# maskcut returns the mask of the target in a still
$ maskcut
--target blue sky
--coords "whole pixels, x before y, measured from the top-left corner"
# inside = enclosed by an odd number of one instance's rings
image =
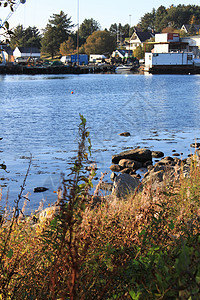
[[[187,5],[190,4],[200,5],[199,1],[189,1],[185,0],[181,2],[175,0],[167,1],[151,0],[153,1],[145,0],[104,0],[98,1],[94,0],[55,0],[57,1],[49,0],[26,0],[26,4],[20,5],[15,13],[11,17],[9,21],[11,28],[21,23],[24,27],[35,26],[41,29],[45,27],[48,21],[49,17],[55,13],[59,13],[62,10],[71,17],[74,24],[77,24],[77,3],[79,2],[80,20],[79,18],[80,23],[86,18],[92,18],[99,22],[102,28],[109,28],[112,23],[120,23],[124,25],[131,22],[131,26],[136,25],[144,14],[151,11],[153,8],[157,9],[161,4],[168,8],[173,3],[174,5],[183,4]],[[5,8],[0,8],[0,17],[3,21],[9,12]]]

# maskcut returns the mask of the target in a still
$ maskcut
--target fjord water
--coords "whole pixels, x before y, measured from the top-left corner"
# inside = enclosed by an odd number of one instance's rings
[[[31,152],[33,159],[24,194],[31,192],[29,207],[33,209],[37,208],[40,200],[46,197],[48,203],[53,201],[57,198],[53,191],[57,189],[60,183],[61,173],[67,174],[77,150],[78,126],[80,122],[79,113],[83,114],[87,121],[93,146],[91,161],[96,161],[98,167],[97,176],[99,177],[101,172],[110,172],[111,156],[127,149],[138,147],[147,147],[153,150],[161,150],[167,155],[172,155],[173,150],[182,154],[183,159],[191,152],[190,144],[200,137],[200,124],[199,120],[200,106],[200,76],[180,75],[140,75],[92,74],[90,75],[39,75],[35,76],[15,75],[0,76],[0,139],[0,164],[5,163],[7,170],[0,169],[0,183],[3,188],[3,200],[5,200],[7,191],[9,190],[8,198],[11,204],[17,197],[28,166]],[[33,193],[33,187],[44,186],[50,190],[42,194]],[[130,131],[131,137],[118,136],[123,131]]]

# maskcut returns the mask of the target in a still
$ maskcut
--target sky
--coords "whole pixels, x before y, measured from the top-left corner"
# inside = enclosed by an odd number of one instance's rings
[[[25,28],[29,26],[35,26],[40,29],[44,29],[51,15],[59,13],[62,10],[69,17],[71,17],[73,24],[77,24],[79,19],[79,23],[80,24],[86,19],[94,18],[100,24],[102,30],[106,28],[109,29],[111,24],[118,23],[124,25],[128,23],[132,26],[136,25],[144,14],[152,11],[153,8],[157,9],[160,5],[164,5],[167,9],[172,3],[176,6],[179,4],[189,5],[188,4],[200,5],[198,1],[181,0],[182,2],[174,0],[169,1],[151,0],[153,1],[145,0],[99,0],[101,1],[93,0],[55,0],[57,1],[49,0],[26,0],[26,4],[21,4],[9,19],[10,28],[14,27],[20,24]],[[0,7],[0,19],[4,21],[10,10]],[[78,17],[78,2],[79,4],[79,18]]]

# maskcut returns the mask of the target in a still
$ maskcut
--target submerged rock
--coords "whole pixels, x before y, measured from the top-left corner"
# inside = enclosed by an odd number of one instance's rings
[[[152,157],[155,158],[160,158],[164,156],[164,153],[161,151],[152,151]]]
[[[121,136],[125,136],[126,137],[130,136],[130,133],[128,132],[124,132],[119,134]]]
[[[48,190],[48,188],[44,187],[37,187],[33,189],[34,194],[35,193],[44,192]]]
[[[190,144],[190,147],[195,148],[200,148],[200,143],[196,143],[198,142]]]

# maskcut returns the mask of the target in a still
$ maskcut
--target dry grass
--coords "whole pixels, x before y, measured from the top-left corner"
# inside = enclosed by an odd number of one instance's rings
[[[197,250],[200,245],[200,196],[200,172],[198,164],[193,164],[189,178],[181,178],[165,185],[163,189],[152,190],[151,184],[146,185],[142,192],[132,195],[123,200],[112,198],[103,199],[103,203],[93,208],[88,203],[84,209],[74,212],[76,218],[80,218],[80,222],[74,222],[72,236],[67,228],[62,227],[61,219],[52,217],[46,222],[33,224],[32,218],[19,218],[14,222],[10,236],[6,209],[0,229],[0,294],[3,299],[137,299],[178,299],[187,299],[194,293],[196,300],[200,293],[200,256]],[[185,269],[178,269],[183,244],[187,251]],[[170,279],[164,283],[162,278],[164,267],[168,269]],[[190,291],[187,279],[188,275],[193,284]],[[186,280],[175,287],[174,284],[181,281],[180,276]],[[69,292],[72,285],[75,290],[72,297]],[[162,263],[157,260],[158,256],[163,259]],[[151,268],[150,275],[145,274]],[[65,211],[65,218],[70,211]],[[136,298],[131,298],[134,292]],[[7,241],[6,249],[3,247]],[[170,298],[171,293],[174,298]]]

